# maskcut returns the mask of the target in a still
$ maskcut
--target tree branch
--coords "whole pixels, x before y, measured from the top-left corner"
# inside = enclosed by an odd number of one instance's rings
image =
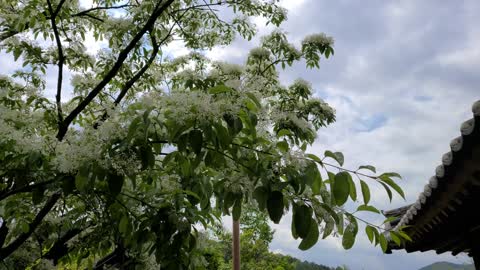
[[[153,34],[150,34],[153,48],[152,54],[145,64],[130,80],[126,82],[124,86],[115,100],[114,103],[117,106],[125,96],[128,91],[135,83],[135,82],[139,80],[148,69],[155,59],[159,50],[159,44],[157,44],[156,40]],[[169,35],[170,37],[171,30],[167,35],[162,41],[163,42]]]
[[[120,244],[118,244],[114,251],[113,251],[104,257],[99,260],[95,265],[93,269],[96,270],[100,270],[104,269],[104,266],[108,265],[112,266],[124,263],[128,260],[128,257],[126,256],[124,247]]]
[[[174,0],[168,0],[162,5],[160,5],[161,1],[159,3],[152,14],[149,18],[144,26],[140,30],[133,38],[130,42],[119,54],[117,60],[113,66],[103,79],[80,103],[64,120],[61,125],[57,134],[57,139],[62,141],[67,132],[69,126],[73,121],[86,107],[100,92],[116,75],[119,71],[124,62],[130,53],[146,32],[150,30],[159,16],[172,4]]]
[[[69,251],[69,250],[66,245],[66,241],[67,242],[79,234],[84,231],[84,229],[76,228],[75,228],[68,231],[54,243],[54,245],[49,249],[47,253],[42,256],[44,258],[53,260],[55,265],[56,265],[59,259],[66,255]]]
[[[58,14],[61,8],[65,1],[65,0],[60,1],[57,7],[54,11],[50,0],[47,0],[48,7],[50,12],[51,16],[50,18],[55,38],[56,42],[59,60],[58,61],[58,70],[57,87],[56,98],[57,114],[59,129],[63,121],[63,115],[61,103],[61,96],[63,77],[63,67],[65,59],[63,52],[63,49],[58,29],[55,21]]]
[[[143,67],[129,80],[125,84],[117,97],[114,101],[114,106],[116,106],[120,103],[127,93],[135,83],[137,81],[141,78],[151,65],[155,59],[158,53],[160,45],[168,39],[171,35],[174,26],[172,26],[167,34],[158,44],[154,35],[151,31],[150,33],[151,41],[153,48],[152,54]],[[95,123],[94,126],[95,130],[99,126],[100,122],[104,121],[109,117],[106,111],[101,117],[100,121]]]
[[[84,16],[97,20],[101,22],[104,22],[104,20],[93,15],[89,14],[85,14],[81,16]]]
[[[0,35],[0,42],[2,42],[7,39],[14,36],[19,33],[21,32],[14,30],[9,30],[7,31],[6,31]]]
[[[2,191],[0,194],[0,201],[1,201],[10,196],[13,195],[20,193],[30,192],[34,189],[54,182],[54,180],[48,180],[50,181],[46,181],[33,184],[20,187],[20,188],[7,191]]]
[[[46,215],[49,213],[61,196],[61,192],[57,192],[50,197],[43,207],[39,212],[34,219],[29,225],[29,230],[26,232],[21,234],[13,241],[5,247],[0,249],[0,261],[1,261],[8,257],[12,253],[20,247],[32,234],[41,223]]]

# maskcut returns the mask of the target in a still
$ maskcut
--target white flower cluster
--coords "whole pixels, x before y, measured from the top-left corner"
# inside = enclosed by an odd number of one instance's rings
[[[294,113],[290,112],[275,112],[271,113],[271,118],[273,122],[277,122],[286,121],[291,123],[303,131],[307,131],[312,129],[312,125],[309,122],[302,118],[296,117],[298,116]]]
[[[219,71],[223,74],[234,76],[240,76],[243,74],[244,70],[243,66],[235,64],[232,64],[224,62],[216,62],[211,65],[217,69],[212,70],[212,72]]]
[[[185,91],[176,91],[155,99],[155,106],[162,117],[173,119],[177,122],[181,123],[189,120],[196,119],[200,121],[211,121],[222,117],[226,113],[237,114],[241,107],[241,103],[242,99],[233,100],[231,99],[219,99],[209,94],[198,91],[193,91],[189,92]]]
[[[129,19],[124,17],[120,17],[116,18],[110,17],[109,19],[105,21],[104,26],[108,29],[115,31],[125,31],[123,32],[129,31],[132,27],[132,21]]]
[[[302,96],[307,96],[311,95],[312,91],[312,87],[311,83],[303,79],[296,79],[292,85],[289,87],[296,93],[294,94],[298,94]]]
[[[301,78],[297,78],[292,85],[292,87],[303,88],[307,89],[311,89],[312,88],[312,84],[310,82],[303,79]]]
[[[261,47],[256,47],[258,48],[254,48],[250,51],[249,56],[258,59],[262,59],[269,58],[271,54],[270,55],[270,51],[266,49]]]
[[[177,190],[182,189],[180,182],[181,180],[179,176],[177,175],[163,175],[159,177],[160,188],[162,191],[163,192],[169,192]]]
[[[115,138],[125,138],[127,130],[124,126],[120,124],[119,117],[113,114],[108,120],[103,123],[96,129],[91,127],[75,130],[71,129],[63,141],[58,143],[55,147],[55,154],[52,163],[56,165],[57,169],[62,172],[71,172],[75,171],[81,166],[86,163],[96,163],[106,168],[113,166],[121,173],[122,171],[126,172],[138,168],[138,161],[135,161],[132,156],[128,158],[124,156],[114,157],[109,156],[105,153],[106,147]]]
[[[25,112],[13,110],[0,105],[0,141],[10,142],[14,142],[14,148],[16,152],[23,153],[36,152],[45,153],[46,150],[45,145],[47,140],[54,138],[54,135],[46,133],[40,134],[37,132],[44,129],[41,125],[44,121],[43,114],[35,112],[25,115]]]
[[[307,165],[307,159],[304,152],[299,150],[291,150],[284,155],[281,162],[288,166],[292,166],[295,168],[300,171],[305,169]]]
[[[90,75],[93,75],[91,74],[74,74],[71,79],[71,84],[74,89],[75,94],[79,94],[86,93],[93,88],[98,84],[99,80]]]
[[[197,72],[191,69],[185,69],[177,73],[177,75],[182,81],[189,80],[199,80],[203,79],[201,75]]]
[[[253,183],[248,176],[241,174],[236,173],[229,177],[225,184],[229,187],[227,188],[234,193],[247,193],[251,191],[253,191]]]
[[[119,155],[113,156],[109,158],[106,161],[110,164],[104,164],[104,167],[111,167],[118,173],[122,175],[128,175],[137,174],[140,172],[141,164],[140,160],[134,155],[121,154]]]
[[[311,98],[307,103],[306,105],[308,108],[310,114],[317,115],[323,115],[327,116],[331,115],[335,115],[335,109],[333,108],[327,103],[321,99],[317,98]]]
[[[323,33],[319,33],[321,34],[315,34],[307,36],[303,39],[302,44],[302,45],[307,44],[311,44],[326,45],[333,46],[334,44],[334,39],[331,37],[330,37]]]

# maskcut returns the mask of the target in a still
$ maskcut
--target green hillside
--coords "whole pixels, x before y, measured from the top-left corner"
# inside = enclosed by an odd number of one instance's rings
[[[418,270],[475,270],[474,266],[470,264],[470,265],[465,264],[461,265],[462,264],[457,264],[446,262],[438,262],[425,267],[424,267]]]

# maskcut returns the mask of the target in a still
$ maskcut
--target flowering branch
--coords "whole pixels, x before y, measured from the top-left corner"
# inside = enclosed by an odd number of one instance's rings
[[[102,81],[94,88],[62,122],[57,134],[57,139],[62,141],[67,132],[69,126],[73,121],[101,91],[116,75],[119,71],[124,62],[129,54],[147,31],[151,30],[159,16],[172,4],[174,0],[169,0],[162,5],[157,4],[156,8],[149,18],[145,24],[140,30],[133,38],[130,42],[119,54],[117,60],[113,66],[110,70],[104,77]]]

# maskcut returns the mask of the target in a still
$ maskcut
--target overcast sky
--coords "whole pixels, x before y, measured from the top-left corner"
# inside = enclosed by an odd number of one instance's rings
[[[318,96],[322,98],[337,110],[337,122],[319,132],[317,142],[310,151],[320,154],[327,149],[344,152],[347,166],[353,168],[366,163],[374,165],[382,170],[399,172],[404,178],[401,184],[407,194],[407,200],[397,199],[390,204],[380,188],[374,202],[382,209],[390,209],[414,202],[441,160],[441,155],[449,150],[449,142],[460,134],[459,128],[462,122],[472,117],[471,105],[480,98],[480,15],[480,1],[416,1],[412,0],[396,1],[360,1],[289,0],[281,2],[289,9],[289,19],[281,28],[288,32],[290,40],[298,44],[305,35],[322,32],[335,38],[335,56],[321,63],[321,70],[308,70],[301,64],[282,72],[282,80],[287,84],[300,76],[312,82]],[[334,238],[322,240],[309,251],[303,252],[297,249],[298,242],[291,237],[289,216],[277,226],[271,250],[329,266],[347,265],[352,270],[372,269],[415,270],[436,261],[471,262],[467,256],[438,255],[433,252],[407,254],[399,251],[391,255],[382,254],[380,250],[371,246],[362,233],[352,250],[344,251],[339,240]],[[232,46],[215,50],[210,55],[224,61],[242,62],[248,50],[256,43],[238,40]],[[267,34],[271,29],[260,26],[260,34]]]
[[[289,19],[282,27],[288,34],[289,39],[298,45],[305,35],[322,32],[335,38],[335,56],[321,63],[321,70],[307,70],[304,65],[299,64],[282,72],[282,81],[288,83],[299,77],[309,80],[313,84],[317,96],[322,98],[337,110],[337,122],[319,132],[317,141],[309,151],[319,154],[326,150],[342,151],[346,157],[346,167],[354,168],[363,164],[372,164],[381,170],[399,172],[405,179],[401,183],[407,195],[406,201],[397,198],[391,204],[380,189],[373,200],[382,209],[390,209],[414,202],[441,160],[441,155],[449,150],[449,141],[460,135],[459,128],[462,122],[472,117],[471,104],[480,98],[480,15],[480,2],[476,0],[464,1],[405,0],[401,1],[363,1],[285,0],[281,3],[289,10]],[[444,260],[461,263],[470,261],[466,256],[437,255],[433,252],[408,254],[404,252],[395,252],[391,255],[382,254],[380,250],[371,246],[362,233],[351,250],[344,251],[339,240],[334,238],[322,240],[309,251],[303,252],[297,249],[298,243],[290,235],[290,217],[286,216],[279,225],[275,225],[276,233],[270,250],[331,266],[346,265],[353,270],[372,269],[415,270],[434,262]],[[240,63],[244,61],[249,50],[257,45],[258,39],[251,42],[237,40],[230,46],[207,52],[209,56],[219,60]],[[2,53],[0,64],[0,74],[10,73],[20,66]],[[272,29],[264,27],[261,20],[256,20],[260,35],[269,33]],[[48,70],[51,75],[47,87],[54,89],[54,70]],[[171,46],[171,50],[178,54],[184,53],[181,47]],[[95,51],[99,47],[93,47],[89,50]]]
[[[374,201],[383,209],[389,209],[414,202],[441,160],[441,155],[449,150],[449,141],[460,135],[459,128],[462,122],[472,117],[471,104],[480,98],[480,22],[480,1],[417,1],[413,0],[393,1],[357,1],[291,0],[283,3],[289,8],[289,20],[281,27],[289,33],[290,40],[298,42],[306,35],[322,31],[335,38],[335,56],[321,63],[321,70],[306,70],[301,64],[283,73],[283,78],[287,83],[299,76],[312,82],[318,96],[324,99],[337,110],[337,122],[319,132],[318,140],[311,151],[321,154],[326,149],[341,151],[346,155],[346,166],[355,167],[364,163],[375,165],[383,170],[400,172],[404,178],[402,185],[407,194],[406,202],[397,198],[391,205],[382,193]],[[332,266],[345,264],[353,270],[370,269],[415,270],[433,262],[444,260],[460,263],[469,262],[465,256],[437,255],[433,252],[408,254],[404,252],[395,252],[391,255],[385,255],[371,246],[363,234],[351,250],[344,251],[337,239],[323,240],[306,253],[296,249],[298,243],[289,235],[289,220],[282,220],[270,249],[301,258]],[[250,45],[240,41],[239,51]]]

